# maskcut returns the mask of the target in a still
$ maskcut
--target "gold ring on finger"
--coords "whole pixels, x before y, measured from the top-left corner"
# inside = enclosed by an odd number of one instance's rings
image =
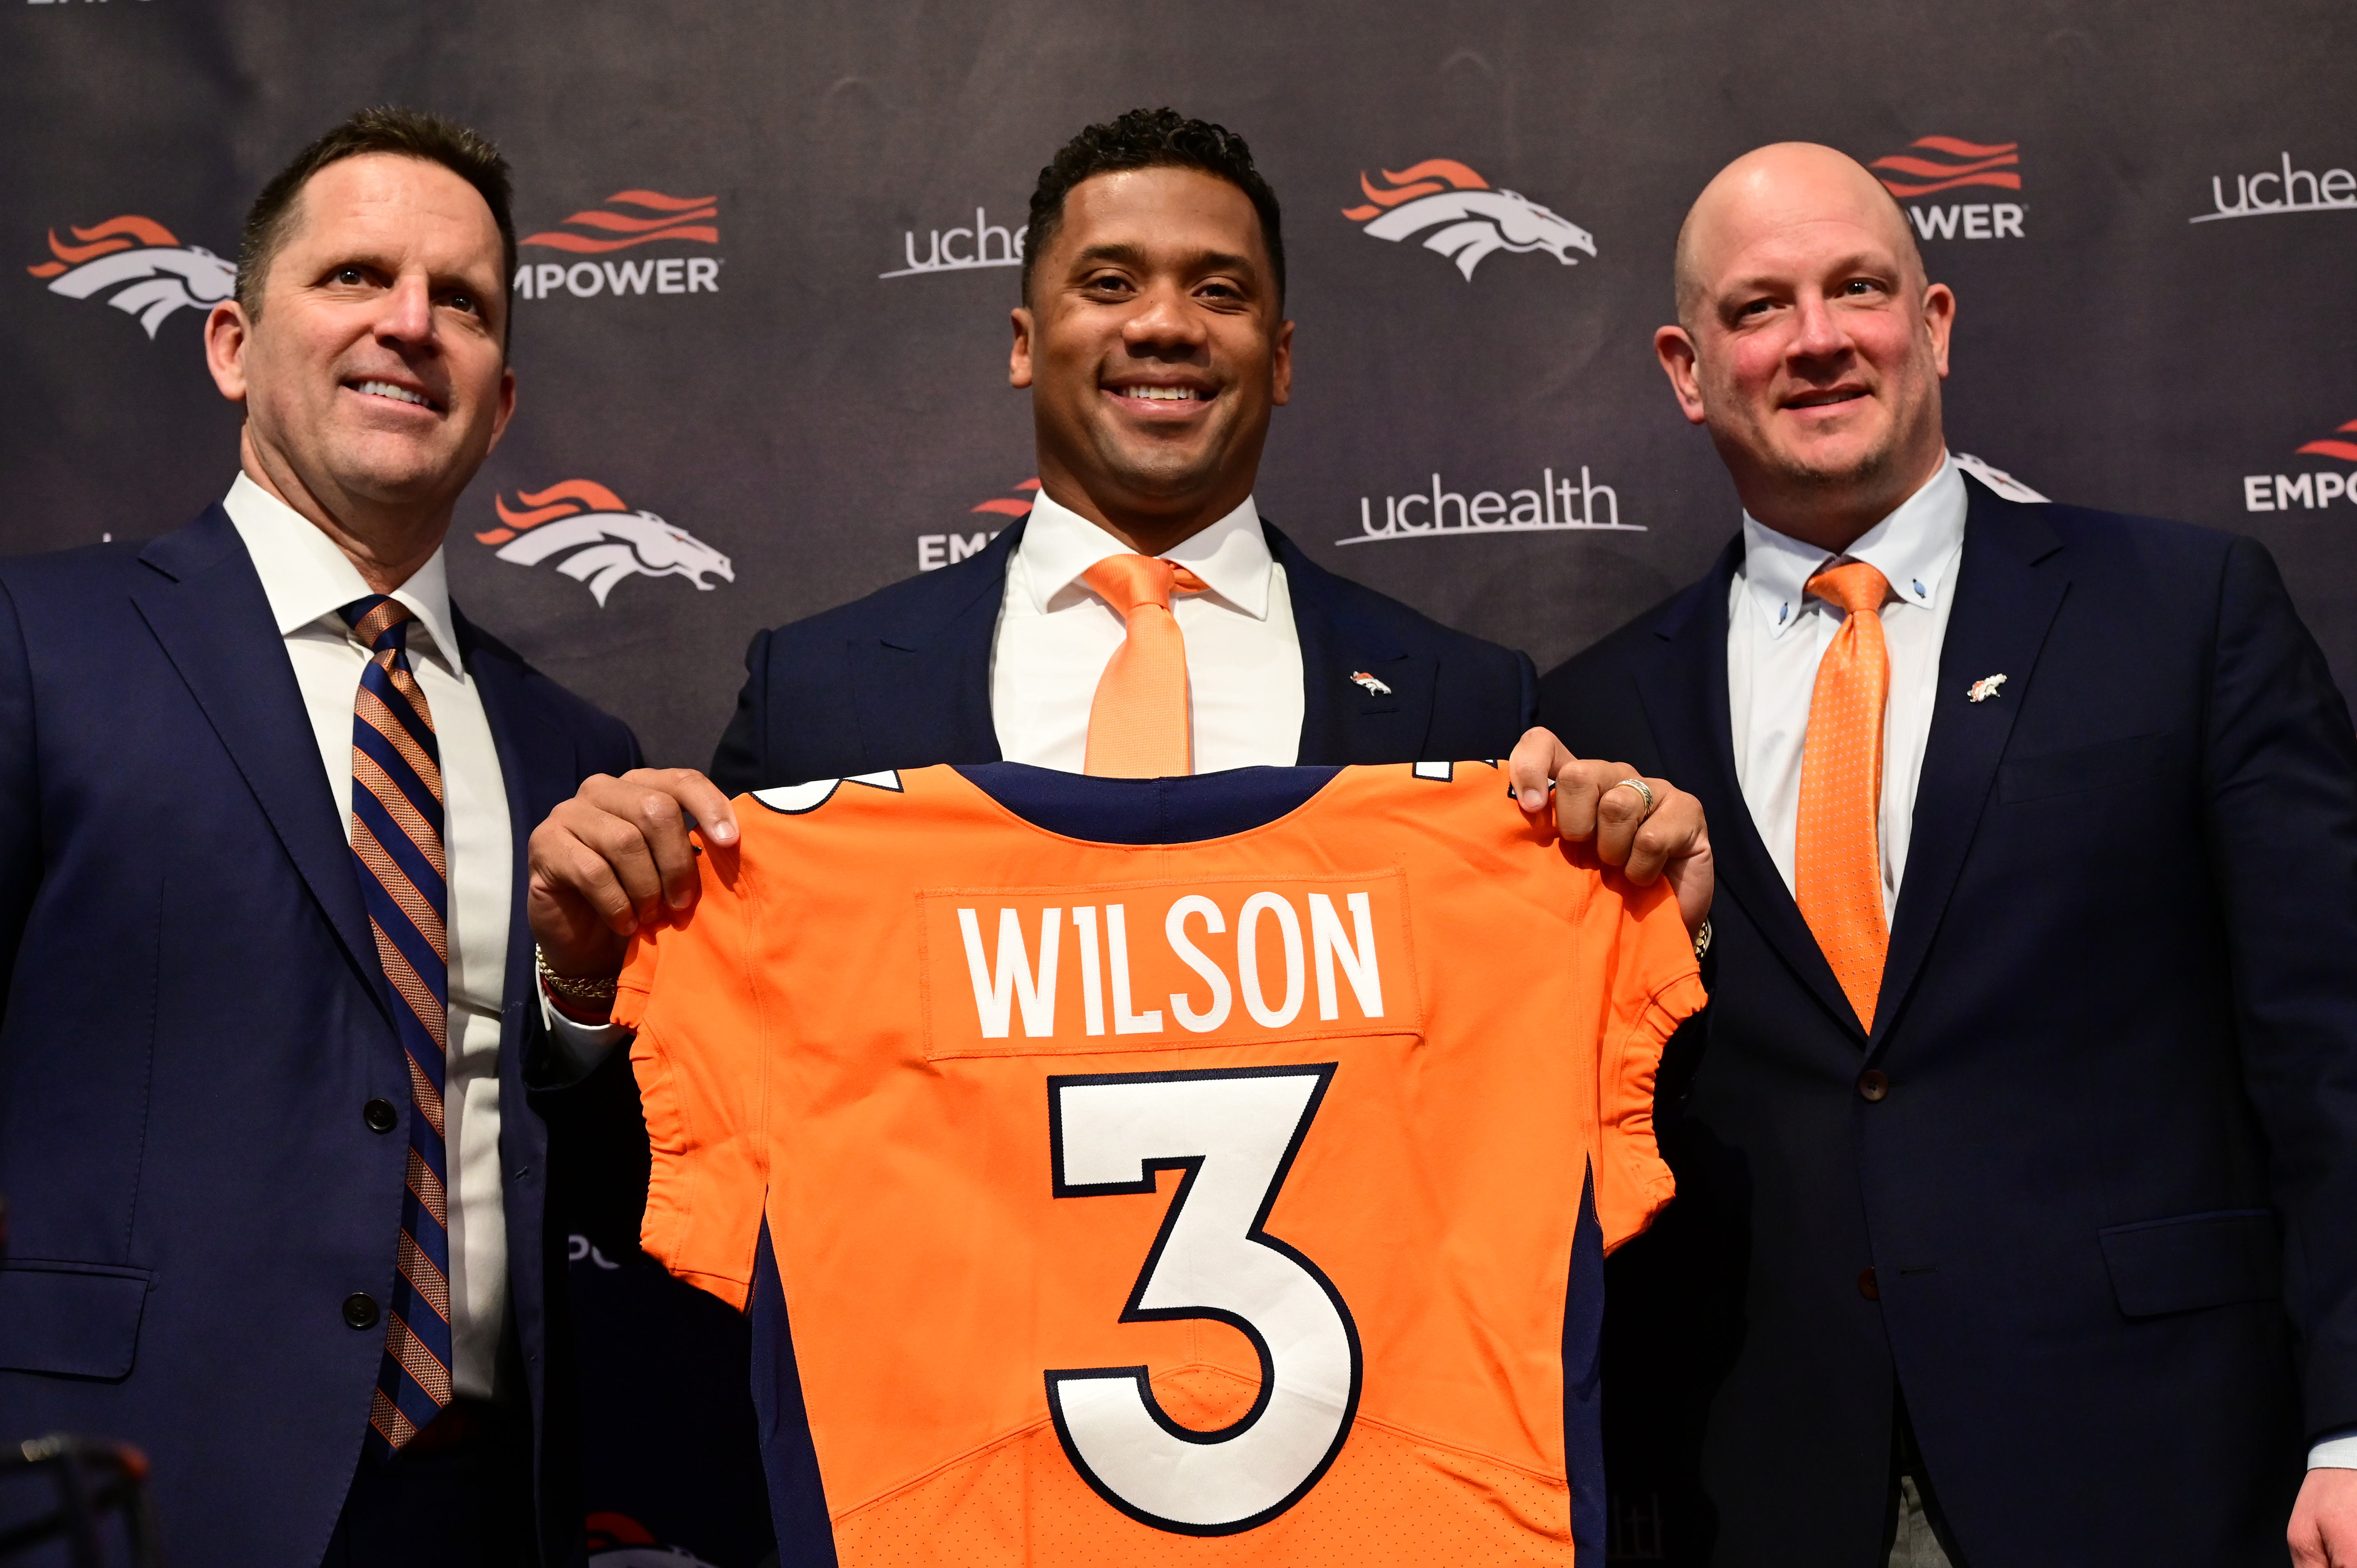
[[[1638,792],[1643,800],[1645,814],[1649,816],[1655,808],[1656,800],[1654,793],[1644,779],[1638,778],[1629,778],[1617,782],[1612,788],[1629,788]]]

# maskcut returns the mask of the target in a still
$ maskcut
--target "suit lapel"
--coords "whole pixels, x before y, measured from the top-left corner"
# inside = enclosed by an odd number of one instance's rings
[[[1278,530],[1264,522],[1264,531],[1275,559],[1283,565],[1302,662],[1305,706],[1297,761],[1303,765],[1343,765],[1420,757],[1430,726],[1437,674],[1437,660],[1429,654],[1412,654],[1383,628],[1352,614],[1338,578],[1310,560]]]
[[[1954,600],[1942,650],[1932,725],[1917,791],[1910,843],[1878,1004],[1873,1044],[1886,1040],[1924,960],[1953,889],[2039,655],[2069,585],[2067,559],[2055,559],[2062,545],[2035,508],[2006,500],[1977,483],[1968,483],[1969,510]],[[2008,678],[1995,698],[1975,704],[1966,695],[1974,682],[1997,673]]]
[[[526,911],[530,834],[557,804],[573,793],[582,774],[573,737],[535,707],[523,687],[523,672],[502,650],[490,645],[454,603],[452,615],[467,671],[479,696],[498,758],[510,821],[512,863],[508,948],[504,963],[503,1013],[516,1016],[533,995],[533,943]]]
[[[1719,887],[1737,900],[1781,958],[1836,1020],[1864,1040],[1854,1014],[1757,829],[1735,768],[1727,673],[1728,586],[1743,555],[1739,535],[1725,551],[1711,574],[1672,603],[1654,626],[1663,646],[1638,681],[1660,752],[1664,777],[1700,799],[1708,818]]]
[[[158,580],[135,590],[132,599],[236,765],[371,992],[388,1008],[380,960],[370,930],[339,808],[325,782],[317,746],[285,650],[253,565],[225,511],[216,505],[188,527],[151,542],[139,558],[159,573]]]
[[[993,645],[1004,597],[1007,564],[1025,528],[1020,520],[1006,530],[968,567],[941,570],[905,605],[896,622],[877,636],[855,638],[845,644],[851,694],[857,714],[863,751],[871,768],[919,765],[902,736],[921,737],[922,762],[977,764],[1002,760],[992,713],[990,674]]]

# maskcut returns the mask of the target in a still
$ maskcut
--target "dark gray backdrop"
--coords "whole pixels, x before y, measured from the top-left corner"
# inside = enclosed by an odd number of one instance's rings
[[[236,420],[204,374],[197,328],[221,273],[178,247],[231,254],[244,203],[295,148],[360,103],[391,99],[439,110],[489,132],[514,161],[520,231],[535,287],[561,266],[578,283],[517,304],[518,419],[459,509],[451,574],[467,609],[551,672],[632,722],[657,760],[701,764],[729,712],[748,635],[882,585],[1011,515],[1032,472],[1028,401],[1004,384],[1012,267],[888,271],[970,250],[977,207],[1003,256],[1039,166],[1082,123],[1162,102],[1243,132],[1285,201],[1297,338],[1296,401],[1278,415],[1259,491],[1263,510],[1325,564],[1552,665],[1701,571],[1736,525],[1736,500],[1704,437],[1679,419],[1649,349],[1669,309],[1669,246],[1686,201],[1718,165],[1758,142],[1792,137],[2015,177],[1904,198],[1952,235],[1925,242],[1929,265],[1962,299],[1948,403],[1951,439],[2055,498],[2248,531],[2270,545],[2346,688],[2357,671],[2357,363],[2355,12],[2333,0],[2252,5],[1979,3],[1914,8],[1811,0],[1773,7],[1388,0],[1359,5],[808,4],[228,4],[194,0],[0,0],[1,210],[16,265],[0,319],[0,552],[157,534],[220,496],[233,475]],[[1491,253],[1466,278],[1445,254],[1362,232],[1361,181],[1438,158],[1523,194],[1592,236],[1594,254]],[[662,546],[589,542],[622,572],[603,604],[558,564],[500,560],[498,504],[608,508],[576,479],[668,520],[734,575],[645,575],[630,566]],[[1582,473],[1613,489],[1624,532],[1475,531],[1340,546],[1408,493],[1511,493]],[[696,1548],[727,1563],[749,1549],[714,1525]],[[137,250],[122,279],[101,285],[83,268]],[[636,1511],[717,1517],[657,1498]],[[681,230],[605,252],[565,247]]]

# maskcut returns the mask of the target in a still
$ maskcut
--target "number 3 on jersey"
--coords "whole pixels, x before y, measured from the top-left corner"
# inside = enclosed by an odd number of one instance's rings
[[[1059,1198],[1154,1192],[1159,1170],[1185,1173],[1119,1321],[1217,1318],[1248,1337],[1261,1361],[1261,1390],[1251,1410],[1226,1429],[1200,1433],[1172,1423],[1155,1398],[1144,1366],[1047,1370],[1048,1402],[1062,1447],[1077,1471],[1108,1503],[1148,1526],[1191,1535],[1225,1535],[1252,1529],[1280,1515],[1316,1486],[1348,1436],[1361,1386],[1361,1349],[1347,1306],[1329,1278],[1307,1257],[1263,1230],[1336,1069],[1330,1064],[1251,1069],[1049,1078],[1053,1193]]]

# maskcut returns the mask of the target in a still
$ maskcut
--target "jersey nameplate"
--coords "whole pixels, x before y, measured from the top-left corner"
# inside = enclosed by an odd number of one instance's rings
[[[1422,1023],[1401,873],[1388,868],[1363,874],[1281,880],[1260,876],[1041,889],[950,889],[920,893],[927,1058],[1050,1056],[1258,1043],[1323,1036],[1420,1033]]]

